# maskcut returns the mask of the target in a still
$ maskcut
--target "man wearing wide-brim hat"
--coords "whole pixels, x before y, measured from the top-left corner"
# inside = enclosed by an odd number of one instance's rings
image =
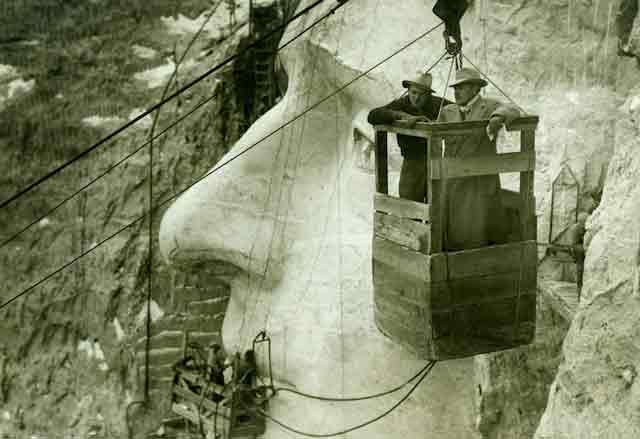
[[[433,96],[432,77],[430,73],[418,73],[415,77],[402,81],[402,86],[407,89],[407,94],[382,107],[372,109],[368,116],[368,122],[372,124],[390,124],[397,121],[404,121],[410,127],[421,121],[433,121],[437,119],[439,110],[443,99],[439,97]],[[423,138],[397,134],[397,139],[403,158],[399,184],[399,196],[403,198],[421,202],[425,202],[427,185],[426,176],[426,155],[427,141]],[[452,103],[445,99],[445,104]]]
[[[448,179],[447,184],[447,204],[445,213],[445,246],[447,250],[461,250],[505,242],[507,232],[506,219],[502,205],[499,175],[484,175],[480,176]],[[445,157],[465,158],[496,154],[496,136],[501,127],[521,115],[517,106],[502,103],[494,99],[484,97],[479,93],[488,83],[475,69],[461,68],[456,73],[455,78],[450,85],[454,90],[456,103],[445,106],[440,115],[439,122],[457,122],[477,120],[488,120],[486,130],[467,136],[460,136],[446,139]]]

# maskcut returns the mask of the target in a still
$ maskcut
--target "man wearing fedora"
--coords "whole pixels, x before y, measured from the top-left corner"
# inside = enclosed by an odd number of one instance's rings
[[[421,121],[436,121],[443,98],[433,96],[432,77],[430,73],[422,73],[410,80],[404,80],[401,85],[408,90],[406,94],[384,106],[371,110],[368,116],[368,122],[372,124],[390,124],[396,121],[406,121],[410,127]],[[426,192],[426,153],[427,143],[426,139],[397,133],[397,141],[403,157],[402,167],[400,172],[399,197],[420,202],[425,202]],[[444,105],[452,102],[445,99]]]
[[[475,248],[505,242],[506,232],[506,217],[502,207],[499,174],[447,179],[447,204],[445,214],[445,246],[448,251]],[[475,69],[461,68],[456,73],[455,79],[450,86],[454,89],[456,103],[445,106],[440,115],[438,122],[456,122],[478,120],[489,120],[485,130],[472,135],[454,137],[446,140],[445,157],[471,157],[496,154],[496,136],[501,127],[521,115],[516,106],[502,103],[494,99],[482,97],[479,91],[488,84]]]

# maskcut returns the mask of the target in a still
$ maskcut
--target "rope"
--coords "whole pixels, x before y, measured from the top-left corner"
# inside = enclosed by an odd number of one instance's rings
[[[525,110],[521,107],[505,92],[492,80],[469,59],[466,55],[462,54],[462,55],[466,61],[470,64],[489,82],[497,89],[514,105],[524,114],[527,114]]]
[[[14,201],[71,165],[102,145],[164,105],[226,65],[233,61],[265,40],[285,29],[288,24],[296,20],[309,12],[325,0],[318,0],[295,15],[288,21],[272,30],[262,38],[250,44],[239,52],[231,56],[179,89],[175,92],[111,133],[63,164],[49,172],[43,176],[0,203],[0,209],[2,209]],[[276,52],[285,47],[327,17],[335,12],[335,10],[347,3],[350,0],[346,0],[339,4],[322,17],[286,43],[286,44],[276,50]]]
[[[24,228],[0,244],[0,249],[4,246],[32,227],[40,221],[54,212],[60,207],[96,182],[125,161],[145,146],[160,136],[160,135],[153,137],[124,158],[82,187],[71,195],[66,198],[45,214],[39,217]],[[32,186],[25,188],[22,192],[26,193],[40,184],[45,180],[53,176],[78,159],[86,153],[118,134],[119,131],[110,134],[106,138],[101,140],[84,152],[74,158],[69,162],[50,172],[50,177],[46,176],[35,182]],[[333,13],[337,7],[326,14],[304,29],[281,46],[276,49],[275,53],[280,51],[299,38]],[[191,114],[201,106],[214,98],[216,94],[196,105],[191,111],[167,127],[161,134],[164,134],[168,129],[172,128]],[[171,100],[175,93],[162,101],[146,112],[142,114],[128,124],[117,130],[122,130],[134,122],[140,119],[156,109],[161,105]],[[233,56],[217,66],[213,68],[210,72],[216,70],[225,63],[240,56],[246,52],[248,48]],[[20,193],[0,204],[0,209],[23,194]],[[295,20],[299,14],[290,20],[285,25]],[[265,38],[269,38],[272,34],[268,34]],[[262,40],[258,40],[255,44],[259,43]],[[184,86],[181,90],[187,90]],[[195,84],[195,81],[189,84]]]
[[[204,174],[186,187],[156,205],[153,209],[158,209],[171,201],[201,181],[218,171],[223,167],[240,157],[262,142],[303,116],[332,97],[341,92],[355,82],[368,74],[373,70],[395,56],[432,32],[444,23],[440,23],[425,32],[371,67],[348,82],[295,117],[269,133],[245,149],[210,171]],[[13,297],[0,305],[1,309],[32,290],[83,257],[89,254],[116,236],[123,231],[145,218],[148,212],[145,213],[126,225],[74,259],[55,270]]]
[[[370,395],[344,398],[338,398],[315,395],[306,393],[290,388],[279,387],[273,389],[273,397],[278,393],[287,392],[308,398],[322,401],[337,402],[350,402],[374,399],[395,393],[414,381],[429,368],[431,363],[429,363],[409,379],[400,385],[388,390]]]
[[[263,417],[275,423],[286,430],[303,436],[317,438],[324,438],[338,436],[360,429],[372,424],[385,417],[406,401],[421,383],[429,374],[435,365],[436,361],[430,361],[425,372],[417,382],[403,397],[387,410],[381,414],[369,420],[359,424],[334,433],[320,433],[322,434],[304,432],[296,428],[290,426],[281,421],[278,420],[266,413],[261,408],[254,408],[244,407],[249,410],[257,413]]]

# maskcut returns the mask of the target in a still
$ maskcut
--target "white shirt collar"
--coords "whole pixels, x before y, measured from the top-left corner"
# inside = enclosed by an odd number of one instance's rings
[[[480,97],[480,93],[478,93],[465,105],[460,105],[459,108],[461,112],[465,113],[469,113],[473,107],[474,104],[478,101]]]

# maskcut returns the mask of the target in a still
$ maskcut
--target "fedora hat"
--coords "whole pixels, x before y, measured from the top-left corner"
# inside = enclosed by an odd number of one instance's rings
[[[417,76],[411,79],[402,81],[402,85],[404,88],[408,88],[411,86],[417,87],[429,91],[434,91],[431,87],[432,83],[432,74],[428,73],[418,73]]]
[[[489,84],[481,76],[479,72],[473,69],[464,67],[456,71],[455,77],[454,81],[450,85],[450,87],[454,87],[461,84],[468,83],[478,83],[483,87]]]

